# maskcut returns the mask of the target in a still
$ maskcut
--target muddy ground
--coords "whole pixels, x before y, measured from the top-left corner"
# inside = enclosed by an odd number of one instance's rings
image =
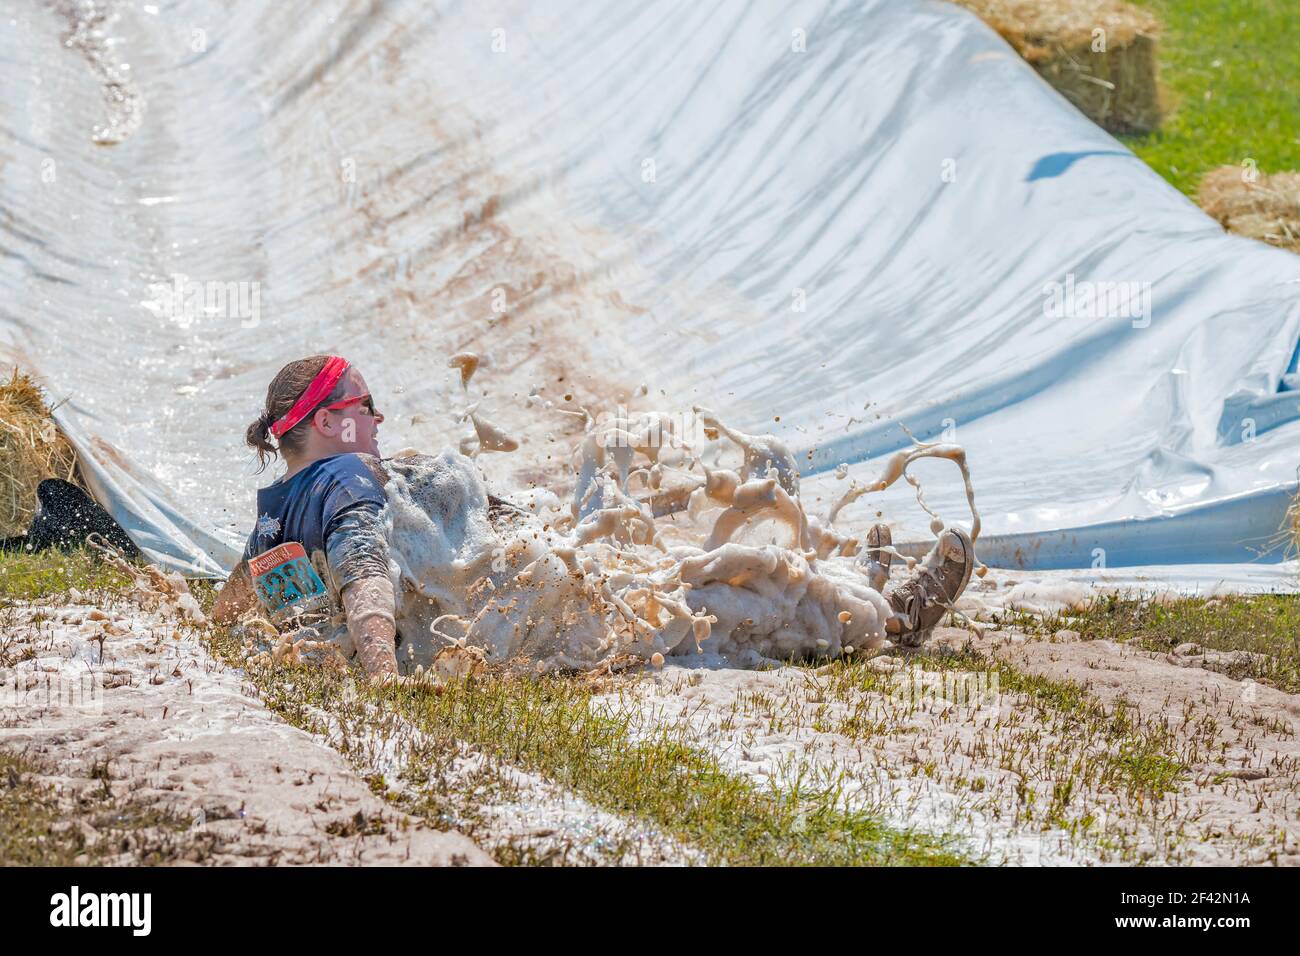
[[[1162,654],[1107,640],[1083,640],[1067,627],[1048,633],[972,621],[967,627],[941,627],[919,654],[886,648],[869,659],[747,670],[700,656],[618,676],[593,703],[631,717],[643,734],[668,726],[685,728],[694,746],[717,755],[725,769],[779,789],[809,780],[836,781],[850,807],[877,813],[892,824],[947,835],[971,862],[1026,864],[1292,864],[1300,862],[1296,725],[1300,696],[1224,673],[1225,655],[1189,646]],[[212,656],[200,628],[169,607],[146,608],[130,597],[104,594],[51,606],[34,601],[3,610],[6,664],[2,746],[30,758],[75,817],[76,793],[106,788],[134,805],[164,808],[172,821],[173,863],[484,864],[493,856],[448,824],[439,829],[398,809],[372,781],[397,778],[403,750],[379,732],[364,746],[331,731],[309,734],[269,711],[243,673]],[[611,812],[521,768],[497,766],[512,779],[509,796],[485,798],[476,836],[480,845],[530,847],[532,861],[560,856],[566,863],[698,863],[704,856],[631,815]],[[486,758],[467,746],[456,766],[471,775]],[[94,861],[133,862],[126,843],[118,853]],[[94,845],[95,819],[76,819]]]

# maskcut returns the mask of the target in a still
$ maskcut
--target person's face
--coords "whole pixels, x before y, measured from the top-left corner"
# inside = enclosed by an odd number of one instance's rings
[[[345,451],[363,453],[380,457],[377,435],[377,427],[384,419],[383,415],[376,411],[367,385],[363,377],[355,367],[350,367],[343,377],[344,397],[336,402],[327,403],[316,410],[313,417],[315,427]],[[337,406],[331,409],[329,405]]]

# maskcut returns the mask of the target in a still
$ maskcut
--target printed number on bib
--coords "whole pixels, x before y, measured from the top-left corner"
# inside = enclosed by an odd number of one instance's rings
[[[327,589],[308,558],[302,544],[295,542],[286,542],[249,560],[250,572],[259,601],[269,613],[272,620],[277,622],[294,615],[327,607],[330,601]]]

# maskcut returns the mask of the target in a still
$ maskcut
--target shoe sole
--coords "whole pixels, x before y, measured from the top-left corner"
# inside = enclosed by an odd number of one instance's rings
[[[954,593],[950,595],[945,595],[945,601],[940,605],[943,609],[943,613],[929,625],[923,625],[917,628],[918,632],[927,633],[936,626],[951,609],[951,607],[966,589],[973,573],[975,562],[974,545],[968,533],[959,528],[948,528],[942,533],[955,535],[961,545],[964,563],[963,577]],[[949,563],[949,559],[945,559],[945,566]]]
[[[879,550],[883,547],[892,546],[892,535],[888,526],[882,524],[872,525],[868,532],[866,542],[868,550],[866,554],[867,560],[877,562],[887,573],[890,569],[893,556],[890,552]]]
[[[968,533],[959,528],[947,529],[958,536],[963,548],[965,563],[965,571],[959,587],[956,593],[950,600],[954,602],[966,589],[973,574],[976,562],[973,542]]]

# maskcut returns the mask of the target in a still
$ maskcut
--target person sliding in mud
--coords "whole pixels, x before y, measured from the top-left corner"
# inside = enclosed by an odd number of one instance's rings
[[[377,427],[381,421],[362,376],[339,357],[316,356],[286,365],[270,384],[263,413],[248,429],[247,440],[264,464],[277,453],[285,458],[287,474],[258,492],[258,518],[241,562],[220,595],[212,615],[217,622],[230,622],[258,604],[277,627],[329,625],[330,639],[377,680],[399,679],[396,651],[400,608],[389,571],[391,542],[381,515],[389,505],[385,488],[390,470],[378,458]],[[483,567],[491,587],[466,593],[461,610],[467,631],[507,658],[529,641],[539,646],[560,636],[546,631],[549,620],[586,620],[587,611],[609,606],[612,621],[618,595],[606,594],[610,580],[579,562],[578,548],[599,540],[606,549],[636,551],[635,537],[616,523],[634,514],[651,534],[639,546],[656,547],[649,503],[628,499],[608,466],[603,473],[585,446],[571,513],[550,519],[572,537],[555,548],[539,543],[546,524],[510,544],[525,557],[515,565]],[[887,525],[873,526],[856,560],[887,617],[878,624],[897,646],[919,646],[968,584],[975,562],[972,538],[959,528],[941,528],[935,547],[901,581],[888,580],[893,551]],[[774,503],[800,527],[802,562],[823,549],[828,554],[852,541],[824,528],[815,535],[796,499],[798,475],[792,455],[771,436],[747,436],[714,424],[745,450],[746,464],[738,474],[714,472],[696,492],[726,506],[702,548],[725,566],[737,553],[726,551],[737,520],[766,515]],[[687,652],[704,640],[750,640],[754,621],[741,617],[710,638],[710,628],[698,629],[714,599],[733,606],[763,597],[727,576],[710,578],[710,562],[690,546],[674,555],[681,575],[692,564],[690,583],[671,574],[624,588],[673,611],[667,622],[658,611],[647,611],[674,640],[667,650]],[[438,460],[419,455],[402,463],[434,497],[414,504],[442,527],[466,501],[486,507],[485,519],[504,503],[485,493],[468,458],[448,449]],[[456,558],[466,568],[488,561],[483,534],[460,535],[468,551]],[[538,606],[514,624],[492,608]],[[577,662],[611,646],[606,639],[596,650],[560,654]],[[613,504],[592,490],[598,474]],[[633,628],[625,639],[644,642],[646,636]],[[695,641],[686,641],[681,631],[685,617]],[[645,568],[645,560],[631,560],[628,566]],[[611,633],[595,626],[602,639]]]
[[[360,662],[369,676],[386,681],[399,675],[396,657],[395,592],[388,571],[387,543],[378,517],[386,502],[383,486],[387,478],[379,459],[377,427],[385,419],[376,409],[362,375],[344,359],[336,356],[317,355],[284,365],[269,386],[263,413],[247,428],[246,443],[257,450],[262,470],[277,453],[287,465],[287,473],[257,493],[257,519],[240,562],[216,600],[212,616],[217,623],[230,623],[258,603],[274,624],[281,625],[305,613],[337,610],[340,605],[346,616],[347,634]]]
[[[859,556],[859,562],[867,571],[870,584],[887,598],[894,616],[885,623],[886,630],[894,644],[905,647],[919,647],[968,586],[975,564],[974,546],[969,534],[962,529],[954,527],[945,528],[926,557],[918,562],[914,575],[887,588],[892,555],[888,549],[892,546],[891,533],[887,525],[879,523],[869,529],[866,547]]]

